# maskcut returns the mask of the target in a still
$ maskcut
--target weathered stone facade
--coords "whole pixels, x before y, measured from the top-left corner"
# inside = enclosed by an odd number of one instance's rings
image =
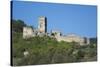
[[[33,36],[33,29],[30,27],[23,27],[23,38],[29,38]]]
[[[71,34],[63,36],[58,36],[58,35],[54,37],[58,40],[56,41],[61,41],[72,42],[76,42],[80,44],[81,45],[89,44],[89,39],[82,37],[79,36],[74,34]]]
[[[47,21],[46,17],[42,16],[39,17],[39,18],[38,31],[40,33],[46,33],[47,31]]]

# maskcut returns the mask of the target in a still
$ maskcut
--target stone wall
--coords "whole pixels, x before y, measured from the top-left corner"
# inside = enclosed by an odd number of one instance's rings
[[[71,34],[64,36],[56,36],[54,37],[58,40],[56,41],[61,41],[72,42],[76,42],[80,44],[81,45],[85,45],[89,44],[89,39],[86,38],[86,42],[85,44],[85,39],[84,38],[77,35]]]
[[[33,36],[33,29],[30,27],[23,27],[23,38],[29,38]]]

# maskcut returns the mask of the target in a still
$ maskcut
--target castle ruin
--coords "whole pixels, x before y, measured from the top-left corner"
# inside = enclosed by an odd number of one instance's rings
[[[23,37],[24,39],[37,36],[38,34],[38,36],[42,36],[47,35],[48,37],[47,32],[47,18],[43,16],[40,16],[38,20],[39,20],[38,25],[38,29],[33,29],[32,27],[28,27],[27,25],[27,27],[23,27]],[[57,31],[53,31],[53,29],[50,34],[49,32],[51,38],[53,33],[54,36],[52,37],[56,38],[56,40],[60,42],[60,41],[71,42],[76,42],[80,44],[81,45],[89,44],[90,42],[88,38],[79,36],[79,35],[74,34],[62,35],[61,32]]]

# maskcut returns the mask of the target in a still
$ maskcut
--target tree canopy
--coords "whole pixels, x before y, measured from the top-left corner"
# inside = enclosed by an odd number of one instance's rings
[[[22,32],[24,26],[25,26],[27,25],[23,22],[25,21],[19,20],[11,20],[12,32]]]

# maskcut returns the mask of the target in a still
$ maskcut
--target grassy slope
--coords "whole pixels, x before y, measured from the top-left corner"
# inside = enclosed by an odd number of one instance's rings
[[[12,40],[12,44],[13,48],[12,46],[13,52],[12,50],[13,54],[12,52],[13,56],[12,55],[13,60],[13,65],[28,65],[43,64],[59,63],[79,62],[84,61],[96,61],[97,59],[96,54],[97,54],[96,50],[97,52],[96,47],[96,43],[95,45],[93,44],[85,46],[80,46],[73,42],[74,43],[61,42],[57,42],[56,39],[51,38],[46,36],[44,37],[38,37],[38,36],[28,39],[24,39],[22,38],[22,34],[20,33],[13,33]],[[29,53],[30,54],[26,57],[25,58],[23,54],[24,50],[27,50]]]

